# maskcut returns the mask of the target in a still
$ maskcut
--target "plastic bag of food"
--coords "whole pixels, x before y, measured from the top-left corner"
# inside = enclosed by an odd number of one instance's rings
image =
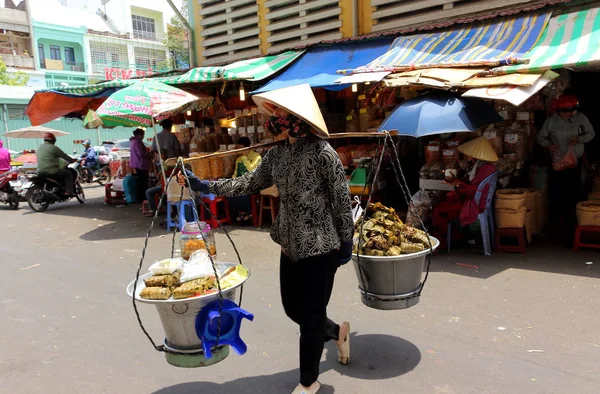
[[[576,168],[578,164],[577,158],[575,154],[573,146],[569,146],[569,147],[565,153],[557,152],[553,155],[553,167],[554,171],[563,171],[569,169]]]
[[[171,274],[180,268],[184,261],[183,259],[179,258],[170,258],[155,262],[149,267],[149,271],[154,275],[167,275]]]
[[[421,188],[411,199],[411,200],[407,215],[406,222],[407,225],[417,228],[422,228],[421,222],[425,223],[429,221],[431,212],[431,200],[427,191],[422,189]]]
[[[211,260],[206,250],[202,249],[196,251],[191,255],[189,260],[181,266],[182,274],[180,280],[181,283],[200,278],[205,278],[210,276],[214,276],[214,272]],[[215,266],[218,268],[218,263],[214,261]]]
[[[434,162],[441,162],[442,160],[442,150],[439,141],[431,141],[425,148],[425,162],[428,164]]]

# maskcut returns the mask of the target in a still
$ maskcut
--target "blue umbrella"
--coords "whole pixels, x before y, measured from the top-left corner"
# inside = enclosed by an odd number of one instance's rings
[[[478,98],[459,97],[448,93],[439,93],[435,92],[423,95],[407,101],[398,106],[379,128],[379,131],[386,131],[397,130],[399,135],[418,137],[447,133],[464,132],[472,132],[487,125],[503,121],[503,119],[492,106],[483,100]]]

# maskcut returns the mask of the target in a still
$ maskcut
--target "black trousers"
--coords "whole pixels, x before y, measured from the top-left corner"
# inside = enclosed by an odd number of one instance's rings
[[[136,197],[138,203],[142,203],[146,198],[146,191],[148,188],[148,184],[149,170],[144,170],[136,169],[137,182]]]
[[[584,195],[581,175],[582,167],[582,160],[579,159],[577,167],[559,172],[551,170],[549,182],[550,208],[550,212],[553,220],[557,220],[562,217],[565,221],[565,225],[574,226],[576,219],[575,215],[576,209],[576,205],[584,199]]]
[[[338,340],[340,327],[328,318],[326,310],[333,289],[334,279],[339,263],[339,255],[336,250],[327,254],[308,258],[295,262],[282,252],[280,260],[280,283],[282,303],[287,316],[300,326],[300,382],[303,386],[308,387],[318,380],[320,360],[323,352],[325,342],[331,340]]]

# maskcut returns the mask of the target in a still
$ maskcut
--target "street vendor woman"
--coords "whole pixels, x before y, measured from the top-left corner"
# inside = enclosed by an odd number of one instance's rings
[[[277,146],[269,150],[255,170],[235,178],[211,182],[200,180],[189,173],[191,185],[194,190],[225,196],[251,195],[275,184],[280,194],[280,210],[271,231],[271,238],[281,246],[280,267],[280,283],[282,302],[285,312],[300,328],[300,383],[292,393],[297,394],[312,394],[319,390],[319,366],[325,341],[335,340],[338,348],[338,361],[344,365],[348,363],[350,355],[349,342],[350,325],[345,321],[341,326],[328,319],[326,310],[332,291],[336,270],[351,259],[353,223],[348,185],[342,164],[334,149],[323,139],[329,135],[314,95],[307,84],[260,94],[253,97],[258,106],[272,115],[264,127],[275,136],[288,132],[288,139],[284,145]],[[180,175],[180,184],[184,181]]]
[[[478,204],[474,199],[480,184],[482,182],[496,171],[496,167],[491,163],[499,159],[494,149],[487,139],[483,136],[458,146],[458,149],[469,163],[464,179],[446,179],[454,184],[454,191],[447,194],[445,199],[434,207],[432,217],[434,236],[439,239],[442,248],[447,248],[446,242],[447,238],[448,225],[451,221],[460,220],[461,226],[466,226],[476,221],[479,213],[484,210],[487,198],[487,190],[483,191]]]
[[[549,175],[549,191],[552,219],[558,219],[562,218],[566,220],[566,224],[570,224],[574,227],[576,205],[583,200],[583,189],[581,175],[582,158],[584,154],[584,144],[590,142],[595,136],[594,130],[589,120],[584,114],[577,111],[578,105],[577,97],[569,94],[563,94],[553,102],[553,108],[556,112],[547,119],[537,136],[537,141],[540,145],[549,149],[552,155],[565,155],[571,146],[577,160],[577,165],[570,168],[563,169],[559,171],[553,169]]]

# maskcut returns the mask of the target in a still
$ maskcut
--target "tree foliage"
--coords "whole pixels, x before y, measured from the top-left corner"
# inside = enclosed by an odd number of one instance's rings
[[[21,86],[26,86],[28,82],[30,77],[26,74],[20,71],[16,72],[12,75],[8,74],[6,65],[2,58],[0,58],[0,85]]]
[[[170,54],[170,59],[167,59],[167,64],[161,64],[158,68],[167,68],[171,69],[186,68],[190,66],[189,51],[189,41],[188,32],[185,26],[175,14],[167,26],[167,33],[163,43],[168,49]],[[185,17],[187,14],[187,1],[183,0],[180,9],[181,14]]]

